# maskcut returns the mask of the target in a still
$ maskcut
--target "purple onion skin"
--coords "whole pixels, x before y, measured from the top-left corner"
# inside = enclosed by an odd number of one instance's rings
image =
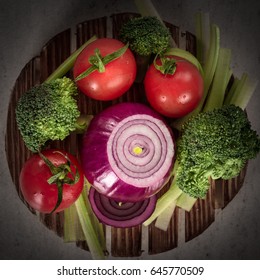
[[[125,182],[116,175],[110,165],[107,152],[106,152],[108,140],[112,132],[119,122],[130,116],[138,114],[146,114],[162,121],[166,124],[162,116],[149,107],[140,103],[128,102],[124,103],[120,103],[109,107],[94,117],[83,137],[81,151],[81,159],[83,170],[88,181],[98,192],[117,201],[124,202],[136,202],[152,196],[160,190],[168,179],[174,163],[174,155],[172,160],[172,164],[165,176],[153,184],[145,187],[138,187]],[[174,138],[171,129],[166,125],[172,137],[174,143]],[[102,179],[101,178],[105,179],[108,183],[101,183]],[[108,179],[111,174],[113,175],[111,180]]]
[[[106,225],[111,226],[118,228],[128,228],[137,226],[141,224],[149,218],[153,212],[155,208],[157,199],[155,195],[148,198],[144,200],[136,202],[128,202],[122,205],[111,199],[99,193],[96,189],[92,187],[89,192],[89,200],[93,211],[100,222]]]

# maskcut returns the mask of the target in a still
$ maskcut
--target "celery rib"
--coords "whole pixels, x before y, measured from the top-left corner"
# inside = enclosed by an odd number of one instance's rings
[[[97,260],[101,260],[105,259],[105,254],[103,250],[102,246],[95,231],[95,230],[91,221],[91,214],[88,210],[85,204],[83,195],[81,194],[77,201],[75,203],[77,211],[82,228],[84,234],[89,248],[89,250],[93,259]]]
[[[227,84],[230,78],[231,74],[230,68],[231,54],[231,50],[229,49],[224,48],[220,48],[216,67],[214,77],[212,82],[212,86],[208,94],[206,102],[204,106],[203,111],[209,111],[214,109],[215,108],[220,108],[223,106],[224,100]]]
[[[232,97],[235,91],[236,91],[240,84],[242,79],[243,79],[243,77],[244,73],[241,78],[241,79],[240,79],[236,77],[234,77],[234,80],[229,91],[226,94],[224,101],[224,105],[229,104],[230,104],[231,97]]]
[[[173,122],[173,127],[179,130],[181,130],[182,125],[192,117],[197,115],[197,114],[201,112],[209,91],[215,72],[217,64],[219,54],[220,44],[220,33],[219,28],[216,24],[211,24],[210,33],[210,43],[207,56],[207,59],[203,68],[204,72],[204,93],[202,98],[197,108],[190,113],[183,117],[178,119]]]
[[[64,234],[63,238],[64,242],[70,242],[85,241],[85,237],[83,232],[81,226],[78,216],[76,208],[75,203],[69,207],[64,210]]]
[[[196,33],[196,55],[202,66],[204,66],[206,60],[207,54],[209,48],[210,36],[210,22],[209,13],[205,13],[199,12],[196,15],[195,19]]]
[[[233,104],[242,108],[243,109],[245,109],[251,98],[258,84],[258,80],[254,80],[249,78],[249,76],[245,73],[244,73],[241,78],[242,79],[236,80],[235,84],[231,89],[226,98],[224,102],[224,104]]]
[[[153,213],[143,224],[145,226],[147,226],[151,224],[167,207],[181,195],[182,191],[176,184],[174,179],[171,185],[169,190],[162,196],[158,199],[156,206],[156,207]]]
[[[176,207],[176,200],[174,201],[172,201],[169,206],[167,206],[165,210],[158,216],[155,223],[155,227],[160,229],[164,231],[167,231],[169,225],[172,218],[172,216]]]
[[[45,81],[47,83],[48,83],[58,78],[60,78],[66,74],[73,66],[77,57],[82,50],[88,45],[97,39],[97,38],[98,37],[94,36],[87,41],[79,48],[75,51],[59,66]]]
[[[196,202],[197,200],[197,198],[192,197],[189,195],[183,192],[179,197],[177,200],[176,205],[177,206],[188,212],[190,211]]]

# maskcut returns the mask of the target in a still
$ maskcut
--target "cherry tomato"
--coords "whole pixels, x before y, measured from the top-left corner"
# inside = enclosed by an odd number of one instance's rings
[[[33,209],[43,213],[49,213],[53,211],[56,205],[58,198],[58,188],[56,183],[49,184],[47,180],[53,176],[53,174],[48,166],[39,154],[34,154],[26,161],[22,168],[19,179],[20,188],[24,198]],[[54,212],[59,212],[70,206],[70,205],[76,201],[82,191],[84,183],[84,176],[81,168],[76,158],[72,155],[63,151],[50,149],[42,152],[42,155],[46,158],[56,167],[63,167],[66,173],[65,163],[71,162],[69,164],[71,171],[67,175],[68,180],[73,180],[76,175],[80,176],[71,184],[63,183],[62,188],[62,200],[58,207]]]
[[[94,99],[103,101],[112,100],[121,96],[130,88],[134,81],[136,76],[136,64],[134,56],[129,48],[125,53],[118,58],[105,65],[105,70],[103,73],[96,70],[81,80],[76,81],[76,83],[81,92]],[[105,57],[107,55],[117,51],[125,45],[122,42],[118,40],[110,38],[102,38],[96,40],[90,44],[80,53],[75,62],[73,72],[74,79],[86,70],[92,65],[88,59],[95,54],[96,49],[99,50],[101,57]]]
[[[145,74],[144,84],[145,90],[148,101],[153,108],[164,116],[175,118],[182,117],[195,109],[198,105],[203,95],[203,79],[198,69],[191,63],[179,57],[172,56],[176,64],[176,68],[174,74],[162,74],[152,63]],[[160,59],[156,59],[156,64],[161,65]]]

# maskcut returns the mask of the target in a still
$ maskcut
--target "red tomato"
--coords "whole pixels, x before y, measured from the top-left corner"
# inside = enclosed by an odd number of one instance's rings
[[[21,191],[25,199],[32,208],[43,213],[50,213],[54,208],[58,199],[58,189],[56,183],[50,184],[46,181],[53,176],[49,168],[39,154],[33,154],[25,163],[21,171],[19,179]],[[71,185],[63,183],[62,200],[61,204],[54,212],[59,212],[70,206],[70,205],[76,201],[82,191],[84,182],[84,176],[80,166],[76,158],[70,154],[60,150],[47,150],[42,152],[43,155],[56,166],[60,166],[61,164],[65,164],[67,160],[64,155],[69,159],[71,171],[68,175],[69,179],[76,174],[76,168],[79,173],[79,178],[77,182]]]
[[[90,97],[97,100],[112,100],[121,96],[130,88],[134,81],[136,76],[136,64],[134,56],[128,48],[125,53],[118,58],[105,65],[105,72],[100,72],[96,70],[83,79],[77,81],[76,83],[81,92]],[[75,62],[73,72],[74,79],[86,70],[91,66],[89,59],[94,54],[96,49],[98,48],[102,57],[115,52],[125,45],[119,40],[108,38],[104,38],[96,40],[90,44],[80,53]]]
[[[158,70],[157,70],[153,64],[149,67],[144,80],[144,85],[147,98],[151,106],[157,111],[163,115],[174,118],[182,117],[195,109],[198,105],[203,95],[203,79],[198,69],[194,65],[180,57],[171,57],[175,59],[176,67],[174,74],[163,74]],[[160,59],[158,59],[156,64],[161,65]]]

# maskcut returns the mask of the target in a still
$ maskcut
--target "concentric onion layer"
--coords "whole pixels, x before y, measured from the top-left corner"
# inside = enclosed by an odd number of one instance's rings
[[[99,220],[101,222],[107,225],[115,227],[122,227],[120,228],[128,227],[132,227],[141,224],[150,217],[154,210],[156,203],[156,196],[153,196],[144,200],[137,202],[132,202],[120,203],[101,194],[92,187],[89,192],[89,198],[93,211]]]
[[[145,187],[154,184],[158,179],[164,177],[172,164],[174,150],[174,146],[171,135],[168,129],[162,121],[149,115],[143,114],[137,114],[126,118],[119,123],[112,132],[108,140],[107,149],[108,159],[111,166],[116,175],[123,181],[136,187]]]
[[[144,104],[131,102],[126,102],[110,106],[95,116],[92,120],[82,140],[81,153],[81,161],[85,176],[91,185],[100,193],[114,200],[124,202],[135,202],[143,200],[155,194],[162,188],[169,178],[174,162],[174,157],[175,147],[173,134],[162,117],[152,109]]]

